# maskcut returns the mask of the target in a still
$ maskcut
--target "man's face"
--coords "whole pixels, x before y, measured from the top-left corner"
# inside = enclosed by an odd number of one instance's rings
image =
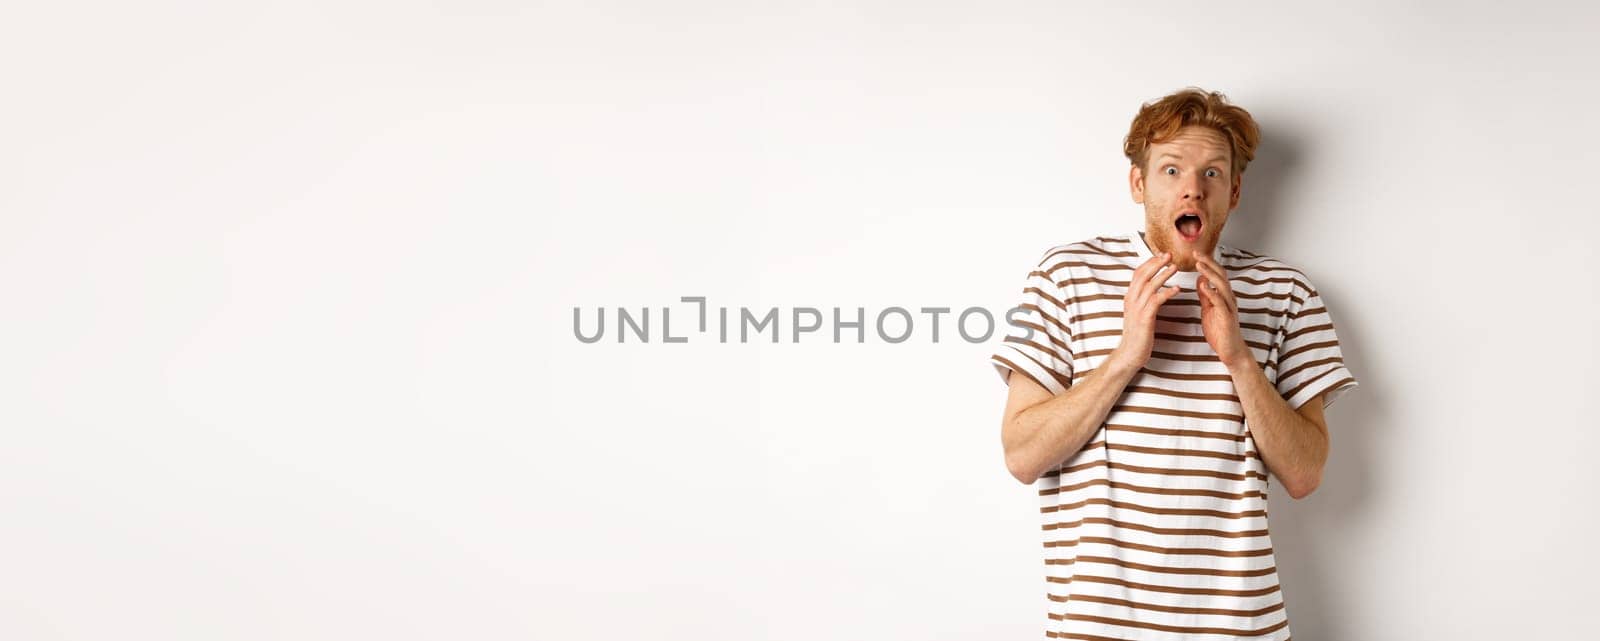
[[[1182,129],[1171,140],[1149,146],[1145,169],[1134,165],[1130,170],[1130,187],[1134,202],[1144,204],[1146,236],[1154,250],[1170,252],[1178,269],[1189,272],[1196,269],[1192,251],[1197,250],[1209,255],[1215,250],[1228,215],[1237,206],[1241,178],[1231,173],[1231,148],[1223,134],[1207,127],[1189,126]]]

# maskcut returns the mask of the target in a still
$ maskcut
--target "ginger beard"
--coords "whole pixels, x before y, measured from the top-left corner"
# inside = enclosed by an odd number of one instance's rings
[[[1181,271],[1197,271],[1196,261],[1192,253],[1197,250],[1206,255],[1213,255],[1215,248],[1219,242],[1222,225],[1226,218],[1226,212],[1219,215],[1180,215],[1180,208],[1156,208],[1147,203],[1145,232],[1148,243],[1155,252],[1169,252],[1172,256],[1174,265]]]
[[[1237,204],[1240,181],[1231,176],[1231,147],[1221,133],[1206,127],[1190,126],[1182,128],[1172,139],[1149,146],[1145,171],[1136,166],[1130,169],[1130,185],[1135,202],[1144,204],[1146,242],[1157,252],[1171,252],[1175,267],[1183,271],[1196,271],[1194,250],[1212,256],[1229,213]]]

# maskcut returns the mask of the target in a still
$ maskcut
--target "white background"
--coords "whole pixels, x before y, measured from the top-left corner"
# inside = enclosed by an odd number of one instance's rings
[[[1045,247],[1138,228],[1119,143],[1140,103],[1190,84],[1223,91],[1258,117],[1265,137],[1224,243],[1281,257],[1309,273],[1330,306],[1359,388],[1329,408],[1334,453],[1320,490],[1297,502],[1273,484],[1273,536],[1297,640],[1568,638],[1593,619],[1595,561],[1595,244],[1600,234],[1594,68],[1600,12],[1578,4],[1280,8],[1277,3],[1155,3],[1088,8],[1069,3],[508,3],[108,3],[9,3],[0,24],[0,301],[0,637],[7,639],[1035,639],[1046,622],[1036,496],[1005,473],[997,434],[1004,389],[979,345],[918,329],[906,343],[830,344],[829,330],[776,344],[723,344],[693,332],[691,295],[727,307],[1007,307]],[[652,307],[652,343],[578,342],[572,309]],[[662,305],[688,344],[660,343]]]

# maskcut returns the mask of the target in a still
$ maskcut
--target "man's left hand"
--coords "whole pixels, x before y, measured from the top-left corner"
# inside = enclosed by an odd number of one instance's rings
[[[1221,266],[1208,255],[1196,250],[1194,254],[1198,271],[1197,288],[1201,305],[1202,328],[1207,341],[1225,365],[1231,368],[1241,363],[1254,362],[1254,355],[1243,339],[1239,324],[1237,301],[1228,278]]]

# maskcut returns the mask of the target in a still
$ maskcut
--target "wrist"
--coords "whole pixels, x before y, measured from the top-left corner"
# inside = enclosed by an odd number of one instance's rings
[[[1107,357],[1102,366],[1108,376],[1116,380],[1121,380],[1125,383],[1133,378],[1142,367],[1133,365],[1124,357],[1120,347],[1114,349]]]
[[[1249,373],[1253,371],[1260,371],[1261,367],[1254,359],[1253,355],[1246,353],[1234,357],[1223,359],[1223,363],[1231,376],[1236,377],[1242,374]]]

